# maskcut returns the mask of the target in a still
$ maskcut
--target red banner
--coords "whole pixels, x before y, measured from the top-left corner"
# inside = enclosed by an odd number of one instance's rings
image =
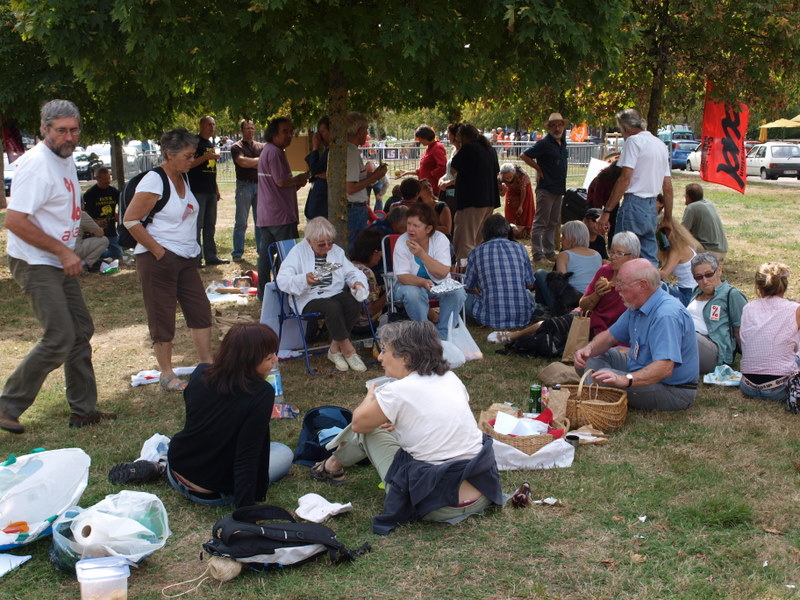
[[[703,180],[727,186],[744,194],[746,185],[746,164],[744,142],[748,124],[749,110],[746,104],[740,103],[737,107],[712,101],[709,96],[713,85],[707,81],[707,86],[702,131],[702,154],[700,175]]]

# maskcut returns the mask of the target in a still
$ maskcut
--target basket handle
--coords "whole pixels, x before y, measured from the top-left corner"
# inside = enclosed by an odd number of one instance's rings
[[[585,380],[590,374],[594,372],[594,369],[586,369],[579,382],[577,393],[577,398],[580,399],[582,395],[582,390]]]

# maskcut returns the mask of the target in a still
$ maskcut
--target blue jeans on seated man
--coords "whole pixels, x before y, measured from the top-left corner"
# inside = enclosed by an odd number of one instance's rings
[[[166,473],[168,482],[178,492],[193,502],[209,506],[227,506],[235,504],[234,495],[222,493],[207,495],[198,493],[187,486],[176,477],[167,464]],[[293,451],[284,444],[270,441],[270,454],[268,480],[270,484],[284,477],[290,471],[294,455]]]
[[[233,232],[233,249],[230,255],[235,259],[241,259],[244,252],[246,231],[247,229],[249,215],[252,211],[254,227],[256,222],[257,200],[257,183],[240,180],[236,180],[235,203],[235,222]],[[255,232],[256,250],[260,247],[261,230],[256,225]]]
[[[102,258],[121,259],[123,256],[123,250],[119,243],[119,236],[106,236],[109,241],[109,244],[107,248],[100,257]]]
[[[451,314],[455,325],[458,315],[464,305],[467,295],[465,290],[461,288],[442,294],[433,294],[425,288],[412,285],[407,285],[397,282],[394,288],[395,298],[403,304],[409,317],[415,321],[424,321],[428,320],[429,299],[433,298],[439,301],[440,311],[439,320],[436,326],[442,340],[447,340],[448,322]]]

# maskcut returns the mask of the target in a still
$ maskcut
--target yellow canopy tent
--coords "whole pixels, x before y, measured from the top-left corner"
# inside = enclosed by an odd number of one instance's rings
[[[760,126],[760,130],[759,141],[764,142],[768,140],[768,129],[777,128],[800,128],[800,121],[796,120],[791,120],[783,118]]]

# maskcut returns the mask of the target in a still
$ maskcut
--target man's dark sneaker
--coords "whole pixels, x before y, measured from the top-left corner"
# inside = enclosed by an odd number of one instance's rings
[[[153,481],[160,479],[165,469],[159,464],[154,462],[143,460],[138,460],[130,463],[120,463],[111,468],[108,475],[108,479],[112,484],[143,483]]]
[[[93,425],[105,420],[114,420],[118,417],[115,413],[109,412],[96,411],[88,416],[83,417],[75,415],[74,414],[70,416],[69,427],[76,428],[81,428],[86,426]]]
[[[243,257],[239,256],[233,256],[232,259],[234,263],[240,263],[244,261]]]
[[[217,257],[213,257],[215,258],[206,259],[206,265],[214,266],[226,264],[229,264],[230,261],[226,259],[222,259]]]
[[[10,416],[3,411],[0,411],[0,428],[11,433],[17,434],[21,434],[25,432],[25,428],[19,423],[18,419]]]

